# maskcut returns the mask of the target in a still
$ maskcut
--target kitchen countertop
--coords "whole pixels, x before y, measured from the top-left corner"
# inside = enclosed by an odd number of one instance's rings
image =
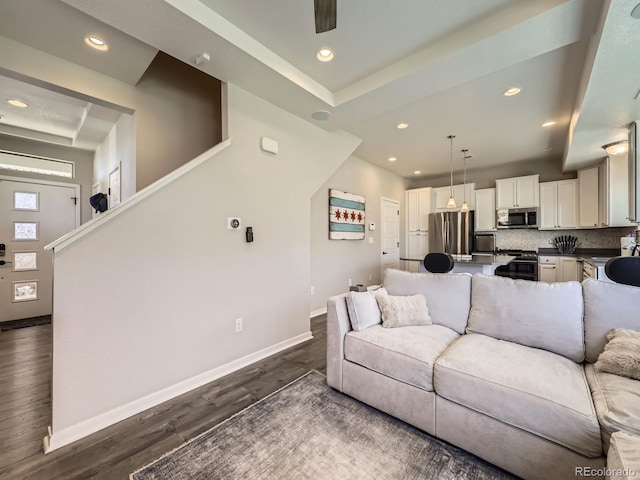
[[[516,257],[508,255],[477,254],[476,254],[473,254],[470,259],[457,259],[453,256],[455,264],[478,265],[495,265],[493,266],[505,265],[516,258]],[[422,262],[423,259],[400,258],[400,260],[407,261],[413,261]]]
[[[620,256],[620,249],[614,248],[610,249],[592,248],[576,249],[574,253],[570,254],[561,254],[554,248],[541,248],[537,251],[539,256],[557,256],[579,258],[587,260],[595,266],[602,266],[612,257]]]

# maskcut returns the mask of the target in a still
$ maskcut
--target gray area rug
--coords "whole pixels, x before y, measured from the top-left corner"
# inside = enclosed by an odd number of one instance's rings
[[[327,387],[325,375],[313,371],[227,420],[131,475],[131,480],[170,479],[244,479],[340,479],[509,479],[514,477],[466,452],[441,441],[398,420]]]

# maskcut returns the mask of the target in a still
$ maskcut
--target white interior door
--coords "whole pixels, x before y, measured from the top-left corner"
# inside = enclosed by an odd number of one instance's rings
[[[386,268],[399,268],[399,201],[383,198],[381,202],[381,264],[382,278],[384,278],[384,272]]]
[[[51,182],[40,183],[9,177],[0,177],[0,244],[4,245],[4,256],[0,256],[0,264],[3,260],[5,265],[0,265],[0,322],[52,314],[52,283],[53,275],[52,252],[43,250],[45,246],[76,227],[79,217],[79,205],[76,205],[79,194],[79,186]]]

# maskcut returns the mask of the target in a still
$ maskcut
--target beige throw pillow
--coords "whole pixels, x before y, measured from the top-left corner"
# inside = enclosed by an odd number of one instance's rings
[[[405,326],[428,325],[432,323],[429,313],[425,297],[421,294],[406,296],[394,296],[381,294],[377,294],[376,297],[380,310],[382,321],[382,326],[386,328],[391,328]]]
[[[640,332],[619,328],[611,330],[607,335],[608,341],[595,364],[595,368],[601,371],[638,380],[640,380]]]

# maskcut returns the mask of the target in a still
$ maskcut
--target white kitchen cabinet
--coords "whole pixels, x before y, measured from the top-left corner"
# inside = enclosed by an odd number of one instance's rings
[[[549,283],[571,281],[577,281],[579,278],[578,265],[576,257],[556,256],[539,256],[538,261],[538,280]]]
[[[424,259],[428,252],[428,232],[409,232],[408,239],[407,258],[414,259]],[[419,271],[420,263],[418,262],[408,262],[409,271]]]
[[[496,188],[489,188],[487,189],[475,190],[475,215],[474,219],[476,232],[492,231],[496,230],[496,204],[495,202]]]
[[[540,183],[540,213],[539,229],[543,230],[562,229],[569,229],[577,227],[577,180],[565,180],[561,181]]]
[[[496,209],[511,208],[539,207],[539,175],[530,175],[528,176],[518,177],[496,180]]]
[[[579,205],[578,224],[580,228],[595,228],[599,227],[599,171],[598,166],[583,169],[578,171],[578,183],[579,195],[578,193]]]
[[[577,281],[579,277],[578,274],[578,265],[576,257],[559,257],[558,280],[563,282],[570,281]]]
[[[424,231],[428,231],[429,227],[429,214],[431,213],[432,197],[432,187],[425,188],[406,190],[407,218],[407,228],[409,232]]]
[[[539,265],[538,272],[538,281],[550,283],[554,283],[557,282],[557,266],[554,264],[545,264],[543,265]]]
[[[456,208],[447,208],[447,204],[451,194],[451,186],[434,188],[435,196],[436,212],[459,211],[466,196],[466,200],[470,210],[474,210],[475,206],[475,200],[474,196],[475,188],[475,183],[466,183],[466,190],[464,184],[458,184],[453,186],[453,195],[456,202]]]

